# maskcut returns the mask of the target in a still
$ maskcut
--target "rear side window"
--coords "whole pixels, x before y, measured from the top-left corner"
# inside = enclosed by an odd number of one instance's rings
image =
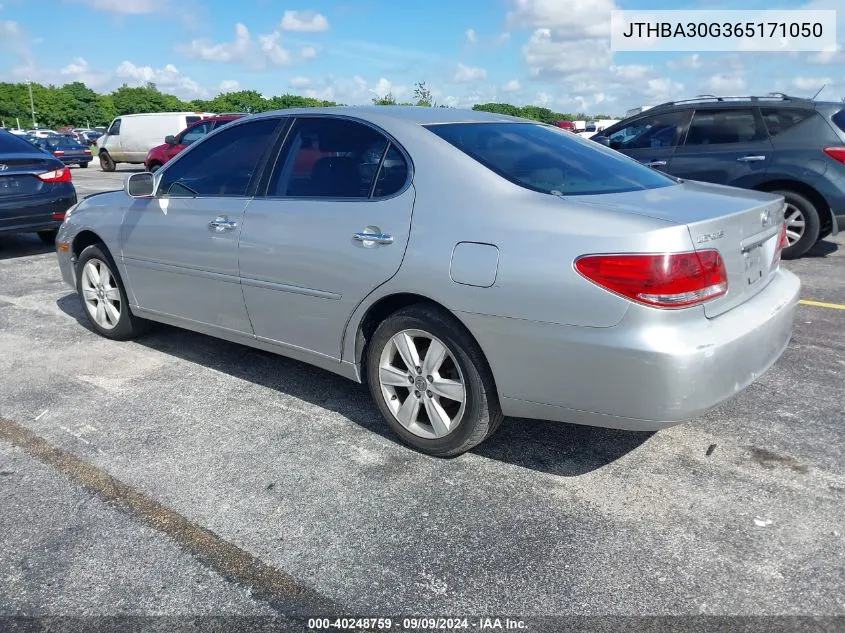
[[[832,117],[832,120],[841,131],[845,132],[845,110],[841,110]]]
[[[32,145],[24,139],[19,138],[15,135],[4,131],[0,131],[0,154],[32,153],[33,149]]]
[[[444,124],[426,126],[429,130],[499,175],[516,184],[535,191],[556,195],[589,195],[653,189],[675,184],[674,180],[623,155],[591,141],[585,141],[567,132],[550,126],[528,123],[475,123],[471,124]]]
[[[761,113],[769,135],[775,137],[798,124],[813,116],[814,111],[803,109],[786,109],[762,108]]]
[[[694,113],[685,142],[686,146],[732,144],[760,141],[766,139],[766,133],[759,125],[753,109],[698,110]]]

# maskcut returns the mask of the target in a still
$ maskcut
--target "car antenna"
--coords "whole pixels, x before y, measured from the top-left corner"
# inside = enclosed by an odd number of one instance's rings
[[[825,83],[819,90],[812,98],[811,100],[815,100],[818,96],[825,88],[827,84]]]

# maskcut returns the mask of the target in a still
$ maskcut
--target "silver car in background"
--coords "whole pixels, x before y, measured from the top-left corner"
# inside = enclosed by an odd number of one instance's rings
[[[637,430],[655,430],[699,416],[748,386],[777,360],[789,341],[801,283],[779,264],[784,240],[783,199],[774,195],[672,179],[607,148],[549,126],[494,114],[442,108],[344,107],[272,112],[233,122],[191,146],[156,174],[131,174],[123,191],[90,196],[69,213],[56,240],[63,279],[77,289],[92,328],[105,337],[123,341],[144,332],[155,320],[293,357],[369,385],[376,404],[397,436],[416,449],[438,456],[460,455],[492,434],[506,415]]]

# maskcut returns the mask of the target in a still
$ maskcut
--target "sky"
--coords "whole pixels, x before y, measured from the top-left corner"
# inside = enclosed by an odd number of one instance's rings
[[[138,86],[148,81],[184,99],[210,98],[222,91],[253,89],[267,96],[289,92],[349,104],[366,103],[389,92],[400,100],[411,99],[415,82],[425,81],[437,103],[460,107],[495,101],[544,106],[560,112],[621,114],[628,108],[703,94],[739,95],[781,92],[809,97],[828,84],[820,98],[839,99],[845,96],[845,49],[816,53],[732,53],[610,52],[610,11],[614,9],[837,9],[839,42],[845,42],[845,0],[293,0],[0,0],[0,81],[34,81],[56,85],[80,80],[99,92],[109,92],[124,83]]]

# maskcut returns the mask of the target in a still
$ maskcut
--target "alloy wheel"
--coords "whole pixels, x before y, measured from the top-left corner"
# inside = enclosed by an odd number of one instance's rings
[[[800,240],[804,233],[806,223],[803,212],[797,207],[791,203],[787,203],[784,216],[786,226],[787,246],[792,246]]]
[[[81,282],[83,301],[91,317],[97,325],[107,330],[113,329],[118,323],[121,317],[122,303],[120,291],[113,275],[106,263],[95,257],[86,262],[83,268]]]
[[[380,354],[378,378],[381,393],[389,409],[398,422],[411,433],[426,439],[438,439],[452,433],[460,424],[464,414],[466,402],[466,390],[463,375],[453,355],[442,341],[427,332],[409,329],[400,331],[391,338]]]

